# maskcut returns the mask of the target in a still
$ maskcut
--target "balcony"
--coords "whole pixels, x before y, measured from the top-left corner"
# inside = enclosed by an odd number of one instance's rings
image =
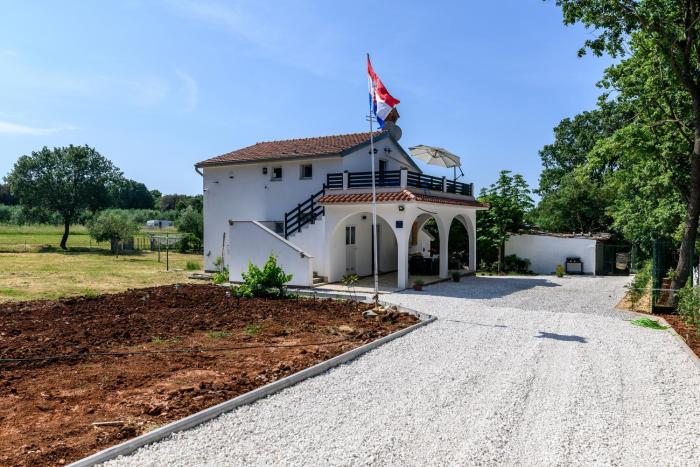
[[[465,196],[473,198],[473,183],[468,184],[449,180],[444,177],[436,177],[403,169],[401,170],[375,172],[375,184],[376,188],[393,187],[410,187]],[[372,172],[349,172],[327,174],[326,187],[331,190],[363,189],[372,187]]]

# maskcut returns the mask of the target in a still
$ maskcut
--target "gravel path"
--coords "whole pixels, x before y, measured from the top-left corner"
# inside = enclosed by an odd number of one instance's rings
[[[439,316],[438,321],[390,343],[350,363],[208,423],[137,451],[134,455],[114,461],[109,465],[169,466],[218,465],[546,465],[700,465],[700,367],[669,331],[650,330],[629,324],[630,315],[612,309],[622,296],[627,278],[478,278],[429,286],[422,293],[408,292],[387,296],[388,300]]]

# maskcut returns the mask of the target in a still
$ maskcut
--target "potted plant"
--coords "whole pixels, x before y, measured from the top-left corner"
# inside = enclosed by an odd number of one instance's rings
[[[451,274],[451,275],[453,282],[459,282],[461,278],[461,273],[458,271],[453,271]]]
[[[422,279],[418,278],[419,279],[415,279],[413,283],[413,289],[417,291],[422,291],[424,283],[424,282]]]

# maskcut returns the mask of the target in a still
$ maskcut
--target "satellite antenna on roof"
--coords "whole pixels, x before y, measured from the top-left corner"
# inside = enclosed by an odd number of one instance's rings
[[[402,135],[402,131],[400,127],[393,121],[386,121],[385,124],[385,128],[388,132],[396,141],[400,140],[400,139]]]

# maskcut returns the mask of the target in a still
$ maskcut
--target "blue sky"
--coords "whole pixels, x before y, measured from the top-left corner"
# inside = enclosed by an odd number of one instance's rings
[[[589,57],[578,59],[575,52],[590,34],[579,27],[563,27],[560,12],[551,1],[531,0],[424,2],[249,1],[89,1],[51,2],[0,0],[0,178],[9,171],[17,157],[47,145],[87,144],[95,147],[124,171],[125,175],[167,193],[200,193],[201,181],[193,169],[194,162],[259,141],[365,131],[367,107],[366,51],[371,53],[375,69],[393,95],[398,98],[404,148],[418,144],[441,145],[462,157],[466,181],[474,181],[477,189],[494,181],[502,168],[523,174],[534,188],[540,171],[539,148],[552,141],[552,128],[563,118],[593,107],[599,92],[595,85],[610,60]]]

